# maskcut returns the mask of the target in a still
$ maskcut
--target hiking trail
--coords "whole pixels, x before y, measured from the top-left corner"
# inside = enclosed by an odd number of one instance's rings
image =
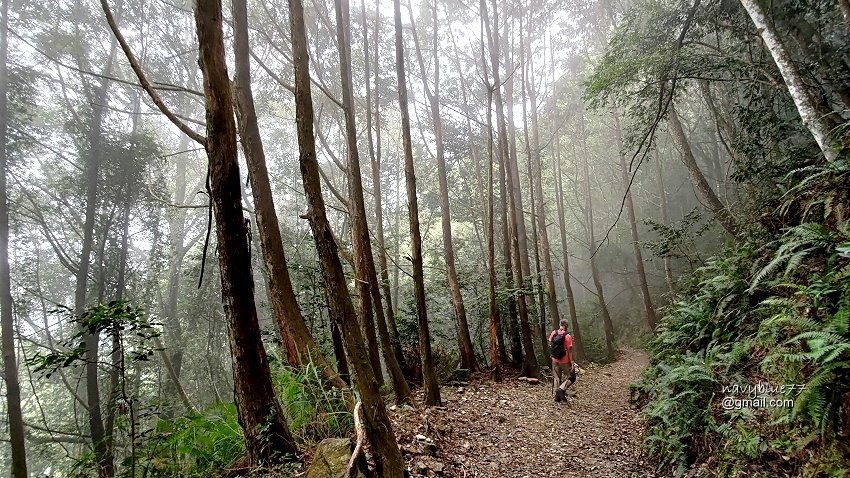
[[[557,477],[643,478],[654,475],[652,468],[642,460],[639,451],[641,427],[635,411],[629,405],[629,383],[636,379],[648,362],[645,353],[625,348],[614,363],[603,365],[590,364],[579,370],[577,382],[568,390],[569,403],[555,403],[551,395],[551,375],[547,375],[537,384],[530,384],[509,374],[501,384],[475,378],[466,386],[446,386],[441,388],[444,407],[418,410],[392,407],[391,414],[398,439],[413,476],[550,478]]]

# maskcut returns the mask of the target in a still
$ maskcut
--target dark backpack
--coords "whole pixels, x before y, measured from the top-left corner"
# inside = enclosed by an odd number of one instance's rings
[[[565,338],[566,334],[560,334],[556,332],[552,339],[550,349],[550,356],[556,359],[560,359],[564,357],[566,353],[565,346]]]

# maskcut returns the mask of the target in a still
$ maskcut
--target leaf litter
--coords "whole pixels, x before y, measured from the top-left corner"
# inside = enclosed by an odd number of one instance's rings
[[[648,364],[647,357],[640,350],[624,349],[616,362],[605,365],[589,364],[579,368],[577,381],[568,391],[568,403],[555,403],[551,394],[551,375],[545,375],[539,382],[508,374],[502,383],[491,382],[485,374],[476,375],[470,382],[440,387],[444,406],[428,408],[389,407],[398,442],[412,476],[549,478],[556,477],[642,478],[656,476],[640,453],[642,427],[635,410],[629,406],[629,385]]]

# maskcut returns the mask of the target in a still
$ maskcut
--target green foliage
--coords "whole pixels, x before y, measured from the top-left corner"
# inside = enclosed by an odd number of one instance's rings
[[[659,237],[655,240],[640,241],[641,246],[646,247],[654,256],[661,257],[684,258],[692,265],[700,262],[699,251],[696,243],[710,227],[712,222],[705,221],[698,209],[694,208],[683,217],[679,224],[665,225],[650,219],[645,219],[644,223]]]
[[[791,228],[778,239],[758,249],[753,242],[712,260],[695,272],[691,285],[666,309],[658,337],[650,343],[651,365],[632,387],[633,397],[646,421],[645,447],[661,470],[674,470],[675,476],[682,476],[694,465],[714,459],[724,464],[715,471],[717,476],[731,476],[743,472],[752,476],[803,475],[850,467],[841,437],[848,433],[846,402],[850,387],[850,263],[844,255],[850,232],[846,223],[835,228],[817,224],[804,224]],[[761,397],[792,400],[795,405],[771,408],[750,404],[734,407],[725,406],[727,397],[742,399]],[[774,389],[764,394],[741,392],[756,384],[767,384]]]
[[[125,340],[120,341],[122,354],[126,353],[130,361],[148,361],[156,350],[149,342],[161,334],[157,328],[157,323],[149,321],[145,316],[145,311],[140,307],[131,305],[125,300],[116,300],[105,304],[101,304],[90,307],[78,318],[69,307],[61,306],[52,312],[65,316],[68,321],[78,326],[78,331],[62,344],[64,350],[44,354],[39,352],[27,360],[27,365],[34,367],[34,371],[43,373],[47,379],[60,368],[68,367],[85,361],[87,348],[85,338],[91,335],[98,336],[102,333]]]
[[[273,368],[273,381],[278,399],[282,403],[287,422],[295,438],[302,443],[317,442],[325,438],[347,436],[353,429],[353,418],[346,409],[344,392],[336,388],[330,388],[325,384],[317,367],[311,363],[301,369],[279,365],[279,361],[275,361],[270,364]]]
[[[213,405],[197,415],[158,420],[145,434],[147,440],[136,466],[144,475],[154,477],[184,476],[188,477],[225,476],[227,469],[238,464],[245,455],[244,440],[235,405],[230,403]],[[345,407],[343,391],[326,387],[317,368],[311,364],[301,369],[284,366],[272,355],[273,381],[290,429],[297,441],[308,447],[327,437],[349,436],[353,428],[353,419]],[[291,470],[282,468],[273,470],[262,469],[257,476],[291,476]]]
[[[149,432],[149,438],[142,457],[137,465],[143,475],[154,477],[187,476],[215,476],[245,453],[243,435],[237,420],[236,408],[234,404],[221,404],[212,406],[199,415],[168,420],[159,420]]]

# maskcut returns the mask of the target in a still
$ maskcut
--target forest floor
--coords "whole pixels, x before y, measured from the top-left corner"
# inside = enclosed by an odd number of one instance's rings
[[[554,477],[646,478],[654,475],[651,467],[642,460],[639,448],[642,428],[635,411],[629,405],[629,385],[648,364],[647,357],[641,352],[625,348],[614,363],[603,365],[590,364],[578,370],[577,382],[568,390],[568,403],[555,403],[551,394],[551,375],[546,375],[538,384],[531,384],[512,374],[501,383],[493,383],[485,377],[473,378],[467,385],[445,386],[441,388],[443,407],[415,410],[409,407],[391,407],[395,431],[412,476],[549,478]]]

